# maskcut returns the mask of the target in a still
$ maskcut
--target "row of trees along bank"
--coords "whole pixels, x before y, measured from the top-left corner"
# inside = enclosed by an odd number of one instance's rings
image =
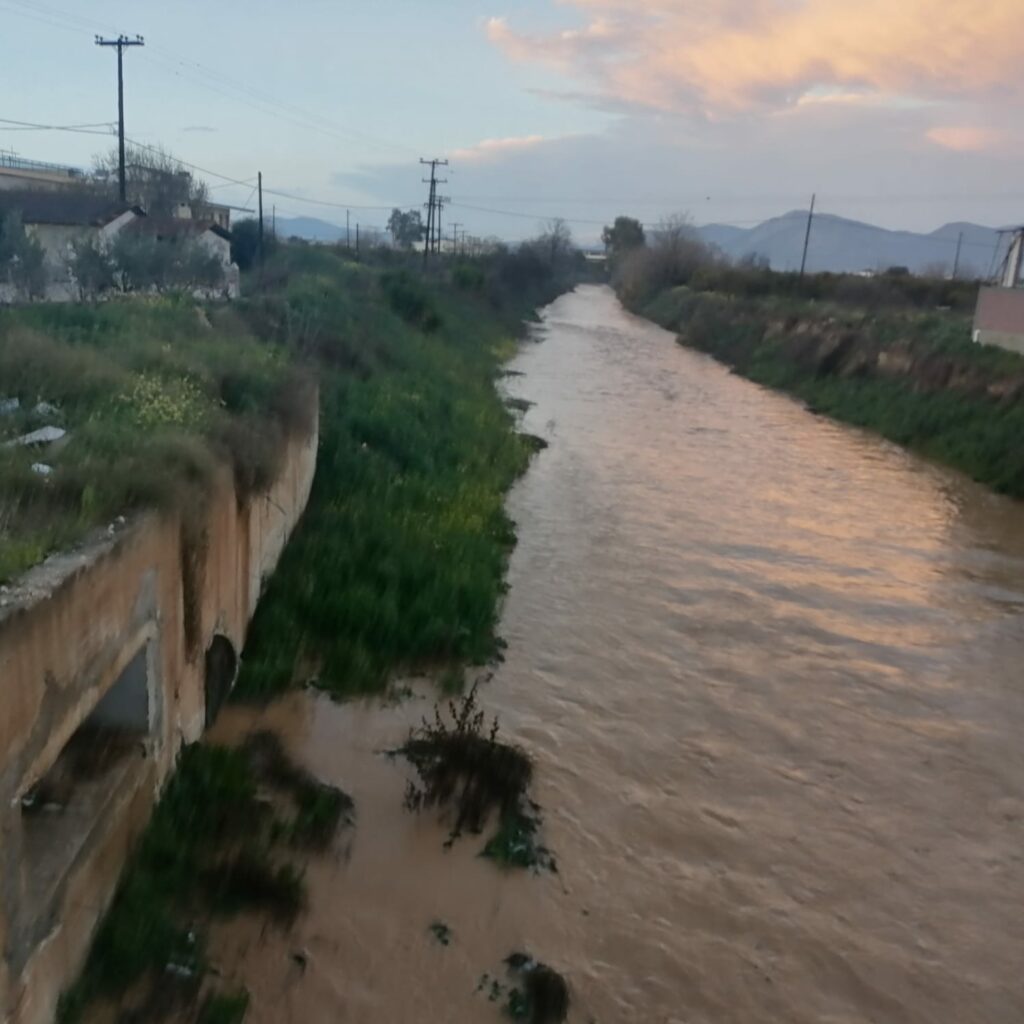
[[[1024,356],[972,342],[971,325],[978,283],[915,277],[897,269],[869,278],[851,275],[776,273],[752,260],[734,266],[700,239],[686,218],[673,218],[648,235],[637,221],[621,216],[605,232],[612,282],[625,306],[677,333],[680,342],[710,354],[752,380],[794,394],[815,411],[877,431],[889,439],[960,470],[1001,492],[1024,498]]]

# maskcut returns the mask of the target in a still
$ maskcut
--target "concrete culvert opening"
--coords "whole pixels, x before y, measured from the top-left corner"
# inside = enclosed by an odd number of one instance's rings
[[[104,812],[135,779],[138,766],[147,757],[147,741],[152,731],[148,651],[142,647],[71,736],[51,766],[21,795],[23,862],[27,867],[27,905],[42,914],[78,853],[103,818]]]
[[[212,726],[223,704],[227,698],[234,684],[238,670],[238,657],[232,644],[226,637],[218,634],[213,639],[205,655],[205,691],[206,727]]]

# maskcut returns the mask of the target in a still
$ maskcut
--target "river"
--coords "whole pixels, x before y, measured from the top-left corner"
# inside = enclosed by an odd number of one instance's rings
[[[519,536],[502,623],[508,658],[483,690],[485,704],[535,757],[546,840],[558,857],[559,874],[500,873],[468,839],[445,852],[441,825],[402,810],[403,766],[380,755],[431,707],[425,696],[388,707],[293,695],[260,714],[312,769],[355,795],[359,821],[332,856],[309,864],[311,910],[288,935],[240,921],[219,928],[220,970],[251,988],[250,1022],[488,1022],[502,1019],[477,982],[513,950],[525,949],[564,972],[572,989],[572,1022],[705,1024],[1020,1024],[1024,1006],[1024,508],[865,433],[832,423],[682,347],[668,333],[623,311],[609,289],[587,286],[554,302],[510,368],[509,392],[532,402],[523,426],[551,442],[508,498]],[[232,708],[217,728],[225,736],[253,727],[253,712]],[[435,919],[451,926],[452,945],[442,947],[428,931]]]

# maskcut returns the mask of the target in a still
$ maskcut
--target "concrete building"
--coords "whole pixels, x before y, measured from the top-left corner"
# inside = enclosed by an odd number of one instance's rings
[[[27,234],[42,246],[48,282],[44,293],[46,301],[70,301],[78,298],[78,288],[71,269],[76,244],[87,242],[108,246],[120,231],[133,221],[145,216],[140,207],[124,204],[88,190],[79,188],[72,190],[0,190],[0,218],[11,212],[18,214]],[[13,301],[13,296],[7,296],[7,301]]]
[[[1024,227],[1014,232],[1000,275],[998,285],[981,288],[975,315],[973,335],[975,342],[995,345],[1024,354]]]
[[[0,152],[0,192],[31,189],[36,190],[56,190],[76,187],[88,180],[88,176],[82,171],[76,168],[26,159],[11,153]]]

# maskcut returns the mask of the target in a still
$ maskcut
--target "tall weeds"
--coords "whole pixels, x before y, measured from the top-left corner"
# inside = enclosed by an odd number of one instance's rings
[[[445,284],[347,263],[339,253],[300,250],[281,253],[283,286],[251,303],[247,313],[259,329],[274,331],[319,364],[321,384],[321,448],[313,494],[303,520],[268,587],[252,625],[237,694],[263,699],[294,683],[311,683],[339,696],[377,691],[395,670],[429,668],[453,660],[481,663],[498,653],[495,630],[507,556],[515,533],[504,509],[504,494],[529,461],[531,445],[513,432],[513,419],[494,390],[494,377],[526,307],[520,298],[495,311],[490,298],[468,294]]]

